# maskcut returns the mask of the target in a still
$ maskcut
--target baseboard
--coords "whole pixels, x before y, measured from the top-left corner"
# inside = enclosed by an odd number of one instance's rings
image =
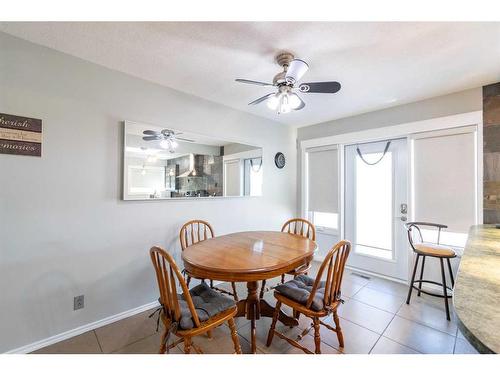
[[[102,319],[70,330],[30,344],[14,349],[8,351],[4,354],[22,354],[29,353],[42,348],[73,337],[117,321],[137,314],[159,306],[158,302],[156,301],[110,316]]]
[[[407,281],[392,277],[380,274],[349,266],[346,265],[345,268],[358,273],[367,275],[368,276],[372,276],[402,284],[408,285]]]
[[[355,272],[369,276],[372,276],[384,279],[398,283],[407,285],[408,283],[407,281],[380,274],[373,272],[368,271],[350,266],[346,265],[345,268]],[[324,259],[324,257],[320,256],[314,256],[313,260],[322,263]]]

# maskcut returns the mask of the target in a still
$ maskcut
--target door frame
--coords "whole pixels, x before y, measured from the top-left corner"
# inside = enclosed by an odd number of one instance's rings
[[[300,183],[301,191],[299,205],[299,215],[307,218],[307,174],[306,149],[311,147],[330,146],[337,146],[338,152],[340,185],[339,186],[339,238],[344,238],[344,224],[345,220],[344,209],[344,176],[344,145],[356,143],[381,141],[394,138],[407,138],[408,142],[407,152],[409,165],[407,194],[408,198],[408,220],[414,220],[414,214],[411,199],[413,195],[413,183],[411,178],[413,173],[412,162],[412,148],[410,144],[413,136],[418,133],[472,126],[476,127],[476,216],[477,224],[483,223],[483,142],[483,115],[481,110],[459,114],[411,122],[336,135],[303,140],[299,142],[300,164]],[[408,260],[408,276],[412,267],[412,258],[409,253]],[[370,273],[361,270],[359,272]]]
[[[409,145],[406,137],[400,137],[398,138],[388,138],[382,141],[363,143],[344,144],[345,166],[350,161],[356,163],[357,154],[353,148],[349,152],[347,147],[354,147],[357,145],[365,145],[363,153],[369,153],[371,148],[373,152],[374,144],[378,144],[379,153],[381,152],[385,144],[390,141],[391,145],[388,150],[393,156],[391,168],[393,183],[392,183],[391,206],[391,221],[392,233],[391,244],[394,257],[390,259],[385,259],[372,255],[360,253],[356,251],[356,245],[360,245],[353,242],[352,257],[349,262],[351,268],[358,268],[364,272],[374,268],[367,265],[371,263],[374,266],[378,267],[388,273],[392,273],[394,276],[385,275],[394,279],[400,279],[394,274],[402,274],[406,277],[407,254],[403,251],[396,250],[406,246],[407,242],[407,238],[398,216],[402,216],[399,210],[399,204],[408,202],[408,167],[410,162],[408,159],[408,149]],[[350,236],[354,241],[357,237],[356,224],[357,215],[353,213],[350,215],[345,214],[350,210],[346,210],[344,214],[344,226],[343,230],[344,236],[351,225]],[[344,204],[356,211],[357,203],[355,196],[355,192],[344,189]],[[352,170],[346,170],[343,176],[345,187],[350,179],[354,179],[354,184],[350,186],[353,188],[358,185],[356,167],[351,165]],[[361,259],[364,259],[366,268],[360,266]],[[402,186],[400,180],[396,176],[405,178]],[[352,264],[358,262],[358,267]],[[404,167],[404,172],[399,168]],[[351,151],[352,155],[348,156]]]

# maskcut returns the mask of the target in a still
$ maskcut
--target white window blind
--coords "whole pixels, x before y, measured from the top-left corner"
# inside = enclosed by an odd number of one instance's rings
[[[308,188],[308,211],[312,212],[335,213],[339,213],[338,202],[339,183],[338,168],[338,151],[336,147],[330,146],[326,147],[319,147],[306,149],[307,154]]]
[[[239,159],[236,160],[224,161],[224,171],[225,177],[224,175],[225,187],[224,185],[225,196],[237,196],[241,195],[241,171],[240,164],[241,164]]]
[[[470,226],[476,224],[476,178],[475,137],[474,128],[464,128],[451,131],[432,132],[420,134],[414,140],[413,156],[414,164],[414,204],[415,220],[446,224],[449,232],[467,233]]]

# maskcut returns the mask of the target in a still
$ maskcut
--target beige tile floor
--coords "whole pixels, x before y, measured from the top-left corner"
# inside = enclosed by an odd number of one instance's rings
[[[443,300],[427,296],[418,297],[414,294],[410,305],[404,304],[407,291],[407,286],[371,276],[369,280],[347,271],[343,283],[343,295],[346,303],[338,310],[345,339],[345,348],[339,348],[336,334],[321,326],[322,352],[328,354],[350,353],[373,354],[415,354],[419,353],[466,354],[477,353],[458,330],[454,313],[451,322],[446,321]],[[156,331],[156,318],[148,318],[150,310],[41,349],[33,353],[109,353],[138,354],[157,353],[160,341],[160,333]],[[268,348],[265,344],[271,318],[262,318],[257,325],[257,353],[292,354],[302,352],[275,336],[272,345]],[[206,353],[233,353],[233,348],[228,327],[224,325],[214,330],[212,340],[205,336],[194,338],[195,342]],[[243,352],[248,353],[250,349],[249,338],[250,329],[249,322],[243,318],[237,318],[237,327]],[[296,337],[310,322],[302,316],[298,327],[290,328],[278,323],[277,328],[289,337]],[[314,351],[314,340],[310,333],[302,339],[302,344]],[[240,296],[246,295],[246,285],[242,283],[237,285]],[[265,299],[274,304],[273,291],[265,293]],[[176,347],[169,353],[176,354],[182,353],[182,348]],[[272,280],[270,285],[278,281]]]

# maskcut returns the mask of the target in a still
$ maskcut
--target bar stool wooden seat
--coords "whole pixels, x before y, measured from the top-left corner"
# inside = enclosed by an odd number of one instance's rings
[[[452,248],[439,245],[441,230],[448,227],[446,225],[426,222],[410,222],[404,225],[407,230],[409,243],[416,255],[412,277],[409,288],[406,304],[410,303],[411,296],[413,289],[418,291],[417,295],[420,296],[422,293],[445,299],[446,319],[450,321],[450,316],[448,299],[452,298],[452,293],[454,285],[454,279],[450,259],[456,257],[456,253]],[[439,259],[442,279],[441,283],[431,280],[423,280],[425,261],[426,257],[430,257]],[[421,230],[421,227],[437,228],[437,243],[432,243],[424,242]],[[424,283],[437,285],[442,287],[443,294],[439,294],[427,291],[422,289],[422,284],[426,284]],[[451,287],[447,286],[444,265],[444,260],[446,260],[449,274],[451,281]],[[415,280],[417,270],[420,257],[422,257],[422,262],[419,279]],[[415,241],[415,234],[418,234],[418,241]],[[418,287],[414,285],[418,282]]]
[[[224,323],[228,324],[236,353],[241,355],[241,350],[234,320],[237,310],[236,302],[232,299],[224,296],[211,289],[204,283],[200,284],[189,290],[181,272],[170,254],[158,247],[153,247],[150,251],[151,259],[155,270],[160,293],[159,301],[161,305],[160,316],[165,327],[162,337],[159,353],[162,354],[184,341],[184,353],[189,354],[192,348],[201,355],[202,350],[192,342],[192,337],[206,333]],[[180,338],[167,346],[171,333]],[[177,293],[177,284],[181,286],[182,294]]]
[[[184,251],[187,247],[197,243],[214,237],[214,231],[211,225],[207,221],[197,219],[196,220],[192,220],[184,224],[181,228],[179,235],[180,242],[182,251]],[[238,302],[238,297],[235,283],[231,282],[232,289],[232,293],[214,286],[213,280],[209,280],[210,286],[211,288],[223,293],[231,295]],[[187,285],[188,288],[192,277],[185,270],[181,271],[187,276]]]
[[[304,219],[300,218],[293,218],[284,223],[281,229],[281,233],[282,232],[299,235],[303,237],[308,238],[313,241],[317,240],[316,239],[316,233],[315,226],[310,222]],[[294,278],[299,275],[307,275],[307,274],[311,267],[310,261],[297,268],[286,273],[288,275],[292,275]],[[264,294],[266,290],[266,280],[263,279],[260,294],[260,298],[263,298]],[[281,277],[281,283],[284,283],[285,279],[285,273]]]
[[[315,280],[303,274],[283,284],[278,285],[275,289],[274,295],[277,301],[271,326],[269,330],[266,346],[271,346],[274,334],[308,354],[312,354],[312,352],[295,341],[285,336],[275,329],[279,314],[281,304],[289,305],[297,313],[296,319],[301,313],[313,320],[311,325],[314,329],[315,353],[320,355],[321,351],[320,324],[335,332],[336,332],[340,347],[344,348],[344,339],[337,311],[338,306],[343,302],[341,298],[341,287],[345,265],[350,251],[351,245],[348,241],[342,240],[329,251],[319,269]],[[332,327],[319,318],[332,314],[335,327]],[[298,338],[302,338],[312,328],[307,328]],[[326,271],[326,281],[320,280]]]

